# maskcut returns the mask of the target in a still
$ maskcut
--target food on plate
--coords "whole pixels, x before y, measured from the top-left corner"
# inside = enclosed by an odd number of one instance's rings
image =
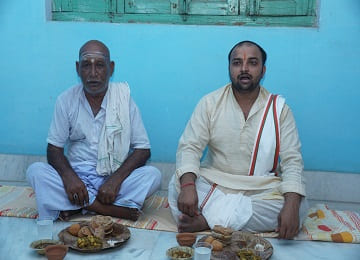
[[[68,229],[68,231],[71,235],[76,236],[77,236],[79,231],[81,228],[80,224],[76,223],[77,224],[72,224]]]
[[[111,217],[109,216],[104,216],[99,215],[92,217],[90,221],[89,222],[72,224],[71,226],[67,228],[68,233],[69,233],[73,236],[81,238],[86,237],[94,236],[100,238],[100,239],[104,239],[106,235],[110,235],[113,231],[113,227],[114,223]]]
[[[94,233],[91,227],[89,221],[84,221],[79,223],[81,227],[80,231],[83,236],[83,230],[87,234],[83,237],[73,236],[69,231],[69,226],[64,229],[58,234],[59,240],[70,248],[78,251],[85,252],[94,253],[105,249],[118,247],[126,242],[131,237],[130,231],[127,227],[121,224],[115,223],[112,228],[113,230],[111,234],[107,235],[102,239],[94,235],[99,233]],[[90,231],[91,235],[87,232]]]
[[[265,248],[263,244],[256,244],[254,248],[256,251],[264,251]]]
[[[210,244],[212,243],[215,238],[211,236],[208,236],[205,240],[204,242],[206,242]]]
[[[97,228],[94,230],[93,231],[94,236],[100,238],[100,239],[104,239],[105,235],[105,232],[103,228],[99,227],[100,228]]]
[[[90,225],[92,229],[102,228],[106,232],[110,230],[112,230],[113,224],[113,222],[112,217],[108,216],[97,215],[93,217],[92,217],[90,221]]]
[[[218,240],[214,239],[211,243],[212,247],[213,247],[213,251],[222,251],[223,249],[223,244]]]
[[[203,241],[212,245],[212,250],[215,251],[222,251],[224,247],[224,243],[218,239],[217,239],[210,235],[211,236],[207,236]]]
[[[212,237],[213,237],[221,242],[226,245],[229,245],[231,242],[232,234],[234,231],[234,230],[230,228],[226,228],[222,226],[216,224],[212,230],[212,234],[211,232]]]
[[[225,236],[231,236],[231,235],[234,231],[233,229],[224,227],[220,225],[215,225],[213,229],[214,232]]]
[[[108,216],[97,215],[93,217],[92,217],[90,221],[90,228],[94,236],[98,237],[102,239],[107,235],[111,234],[113,231],[113,227],[114,221],[113,223],[112,217]]]
[[[88,226],[83,226],[79,231],[77,236],[80,238],[92,236],[93,235],[91,231]]]
[[[224,241],[212,235],[214,233],[213,229],[211,235],[206,235],[199,239],[199,242],[206,242],[212,244],[212,258],[216,259],[243,260],[263,260],[267,259],[271,256],[273,252],[273,248],[270,242],[263,238],[257,236],[249,232],[239,231],[233,231],[231,235],[231,239],[228,241]],[[229,232],[225,230],[223,233]],[[220,233],[216,233],[219,235],[220,237]],[[224,230],[220,231],[217,229],[220,232]]]
[[[237,254],[240,259],[241,260],[261,260],[261,257],[256,255],[255,254],[252,250],[248,249],[241,249]]]
[[[93,236],[89,236],[87,237],[78,238],[77,241],[77,247],[81,248],[82,249],[93,249],[102,248],[102,241],[100,238]]]

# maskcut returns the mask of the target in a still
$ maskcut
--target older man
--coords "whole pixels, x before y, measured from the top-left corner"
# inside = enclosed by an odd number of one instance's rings
[[[94,212],[105,215],[134,220],[138,219],[144,200],[160,187],[161,173],[154,167],[144,165],[150,156],[150,143],[138,108],[131,97],[128,83],[112,83],[108,81],[113,73],[115,64],[110,58],[110,53],[108,49],[101,41],[92,40],[85,43],[79,51],[79,60],[76,64],[76,69],[82,83],[67,90],[58,97],[53,118],[48,135],[47,159],[48,163],[34,163],[27,169],[27,179],[35,191],[39,215],[39,219],[56,219],[60,216],[66,219],[71,215],[81,210]],[[66,157],[64,153],[64,147],[68,148]]]
[[[231,83],[207,95],[200,100],[180,139],[178,147],[176,173],[169,185],[169,202],[174,217],[178,224],[179,232],[193,232],[212,228],[217,224],[238,230],[259,231],[278,231],[280,238],[291,239],[297,234],[300,224],[299,216],[306,212],[304,204],[305,189],[303,173],[303,164],[300,148],[300,143],[293,115],[281,96],[271,94],[259,84],[265,73],[266,52],[256,43],[249,41],[243,41],[234,46],[228,56]],[[205,160],[199,164],[206,146],[208,150]],[[279,168],[278,166],[279,157],[281,159]]]

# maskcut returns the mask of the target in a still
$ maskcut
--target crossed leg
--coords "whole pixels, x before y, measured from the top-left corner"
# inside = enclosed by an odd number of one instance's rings
[[[69,221],[70,217],[76,214],[81,212],[81,209],[76,209],[78,210],[70,210],[64,211],[60,211],[59,215],[59,219],[65,221]]]
[[[58,218],[60,212],[60,219],[68,220],[70,216],[79,213],[82,209],[80,206],[72,204],[69,200],[64,188],[63,182],[59,175],[53,167],[46,163],[37,162],[31,165],[28,169],[26,174],[28,181],[33,188],[36,194],[36,202],[38,207],[39,219],[44,218]],[[118,203],[121,205],[124,200],[127,207],[114,205],[104,205],[95,199],[91,205],[84,208],[88,210],[99,214],[106,215],[133,220],[137,220],[140,215],[140,210],[136,208],[140,207],[146,198],[152,194],[160,187],[161,181],[161,172],[153,166],[144,166],[134,170],[131,174],[123,183],[121,187],[121,192]],[[96,196],[97,190],[102,184],[102,180],[96,179],[97,174],[85,172],[79,172],[78,175],[84,179],[84,182],[88,183],[92,189],[90,193]],[[127,205],[130,200],[134,207],[129,208]],[[140,188],[138,183],[142,183]],[[135,186],[139,188],[134,189]]]
[[[112,205],[106,205],[102,204],[97,200],[95,200],[93,204],[89,206],[85,207],[85,209],[91,211],[95,212],[99,214],[111,216],[119,218],[127,219],[135,221],[139,218],[140,214],[139,210],[135,208],[130,208]],[[71,218],[70,217],[81,212],[82,209],[79,209],[75,210],[61,211],[59,217],[62,220],[67,221]]]
[[[140,211],[136,208],[131,208],[119,206],[111,205],[105,205],[101,203],[96,199],[95,200],[91,205],[90,205],[84,208],[90,211],[96,212],[103,215],[113,216],[114,217],[127,219],[135,221],[139,218],[140,214]]]

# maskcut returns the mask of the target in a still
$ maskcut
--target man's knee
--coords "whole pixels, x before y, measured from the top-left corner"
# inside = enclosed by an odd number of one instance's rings
[[[38,178],[39,177],[44,173],[45,173],[47,166],[47,164],[42,162],[34,162],[36,163],[32,163],[28,168],[26,172],[26,177],[28,181],[29,182],[31,183],[34,178]]]
[[[272,200],[252,199],[252,216],[243,228],[244,230],[252,232],[262,232],[271,231],[276,229],[278,225],[278,216],[283,206],[284,200]]]
[[[156,167],[152,166],[144,166],[142,167],[145,174],[148,178],[152,179],[154,183],[156,183],[161,184],[162,174]]]

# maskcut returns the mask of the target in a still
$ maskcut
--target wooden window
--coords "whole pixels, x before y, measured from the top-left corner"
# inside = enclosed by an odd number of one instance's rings
[[[52,0],[52,20],[63,21],[91,21],[125,23],[158,23],[181,24],[202,24],[225,25],[282,26],[294,26],[313,27],[317,26],[316,8],[317,0],[150,0]]]

